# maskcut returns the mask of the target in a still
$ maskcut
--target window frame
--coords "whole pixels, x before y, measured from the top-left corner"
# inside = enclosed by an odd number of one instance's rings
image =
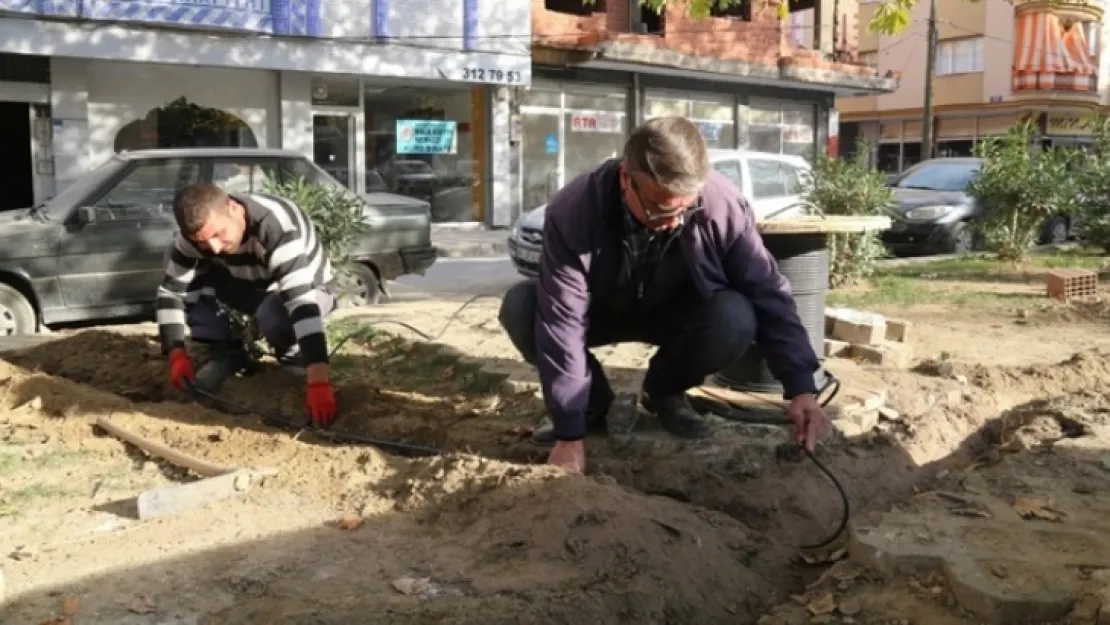
[[[938,44],[934,61],[935,75],[939,77],[966,74],[981,73],[985,71],[985,39],[981,36],[972,36],[942,41]],[[957,63],[963,61],[967,59],[968,67],[957,67]]]
[[[205,164],[203,159],[186,157],[166,158],[139,160],[133,161],[87,196],[81,202],[75,203],[65,222],[68,226],[78,223],[80,209],[85,208],[97,209],[96,205],[117,189],[121,183],[137,172],[141,168],[151,166],[160,166],[170,163],[180,163],[181,167],[175,187],[175,191],[186,184],[204,180],[204,170]],[[196,165],[197,176],[190,182],[181,183],[181,174],[187,165]],[[141,219],[114,219],[104,222],[96,221],[96,223],[130,223],[144,221]],[[150,219],[154,218],[153,213],[147,213]]]

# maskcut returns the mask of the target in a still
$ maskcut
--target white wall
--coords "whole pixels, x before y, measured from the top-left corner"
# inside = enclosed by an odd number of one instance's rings
[[[280,143],[273,146],[298,151],[311,159],[313,155],[311,85],[310,74],[284,71],[280,75],[281,127]]]
[[[51,58],[51,109],[53,127],[54,182],[51,195],[65,188],[89,168],[88,88],[86,72],[87,62],[81,59],[61,58]]]
[[[144,117],[151,110],[183,96],[189,101],[198,105],[219,109],[238,116],[251,128],[259,147],[278,147],[281,137],[278,73],[261,70],[243,70],[219,68],[201,68],[106,61],[88,61],[87,66],[89,159],[95,164],[111,156],[117,132],[128,123]]]

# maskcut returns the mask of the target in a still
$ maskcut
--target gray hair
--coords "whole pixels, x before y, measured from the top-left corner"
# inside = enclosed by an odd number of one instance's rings
[[[710,167],[707,145],[697,126],[688,119],[678,116],[670,116],[650,119],[634,129],[625,145],[623,157],[628,171],[647,175],[669,192],[679,196],[690,196],[700,193],[708,178]]]

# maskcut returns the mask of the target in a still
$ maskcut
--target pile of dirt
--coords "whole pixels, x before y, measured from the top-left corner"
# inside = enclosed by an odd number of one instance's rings
[[[209,622],[227,625],[254,623],[303,623],[309,613],[316,623],[369,623],[388,606],[390,623],[598,623],[753,622],[771,605],[784,599],[783,590],[794,582],[781,566],[786,556],[782,549],[760,547],[761,538],[726,515],[685,506],[667,498],[649,497],[623,488],[610,481],[568,477],[547,467],[524,467],[470,457],[436,459],[421,467],[420,474],[409,474],[399,498],[412,511],[424,534],[413,543],[431,542],[437,545],[421,566],[464,596],[398,605],[393,592],[376,597],[364,579],[333,580],[319,595],[276,602],[270,599],[236,605],[209,617]]]
[[[609,478],[573,478],[547,466],[528,466],[466,455],[410,460],[384,455],[372,449],[313,445],[192,404],[138,403],[72,382],[2,363],[4,409],[20,408],[23,419],[58,442],[125,454],[122,443],[96,434],[91,424],[101,415],[126,429],[207,460],[231,466],[280,466],[281,472],[253,495],[260,502],[281,491],[330,502],[338,511],[355,509],[369,522],[398,514],[382,536],[368,528],[335,546],[321,540],[312,545],[312,555],[280,562],[283,582],[273,581],[272,594],[255,602],[244,600],[210,617],[212,623],[304,623],[306,615],[327,613],[326,623],[378,622],[382,613],[390,613],[390,622],[510,623],[528,614],[547,622],[642,623],[753,621],[796,582],[787,564],[792,550],[772,543],[727,515],[628,490]],[[341,561],[380,558],[384,536],[393,544],[408,545],[407,557],[459,589],[436,601],[412,601],[384,583],[380,592],[367,592],[367,579],[357,575],[321,580],[318,569]],[[204,565],[218,570],[241,558],[230,554],[222,565],[210,555]]]

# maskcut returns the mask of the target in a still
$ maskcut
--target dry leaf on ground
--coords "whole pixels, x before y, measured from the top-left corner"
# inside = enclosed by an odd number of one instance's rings
[[[1036,518],[1048,521],[1060,521],[1060,515],[1050,508],[1049,504],[1043,501],[1029,498],[1017,497],[1014,502],[1013,507],[1018,514],[1024,519]]]
[[[363,522],[363,518],[356,514],[349,513],[342,516],[339,520],[337,525],[339,529],[348,531],[356,529],[361,526]]]
[[[814,599],[807,604],[806,608],[814,616],[830,614],[836,610],[837,606],[835,599],[832,593],[827,593]]]

